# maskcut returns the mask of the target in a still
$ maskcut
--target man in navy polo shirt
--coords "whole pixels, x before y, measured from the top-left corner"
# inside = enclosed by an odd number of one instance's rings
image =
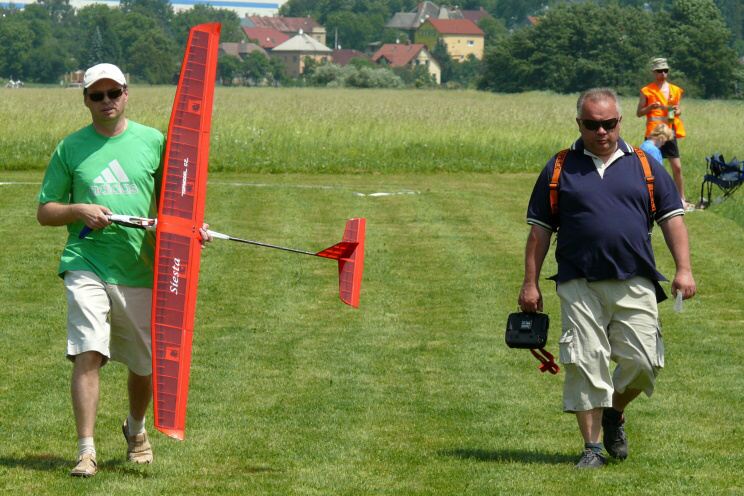
[[[626,406],[642,392],[650,396],[654,390],[655,378],[664,363],[663,343],[658,322],[657,303],[667,298],[658,282],[666,280],[656,269],[649,231],[653,221],[659,225],[677,268],[671,286],[672,294],[681,293],[684,300],[693,297],[696,289],[690,263],[688,236],[683,219],[684,209],[672,178],[657,161],[649,159],[654,179],[654,198],[656,209],[651,220],[650,195],[642,165],[634,150],[619,137],[622,117],[617,95],[611,89],[597,88],[581,93],[577,103],[577,122],[581,137],[568,150],[559,180],[558,213],[551,213],[549,188],[556,157],[546,164],[534,187],[527,212],[527,221],[531,226],[525,250],[525,275],[518,302],[524,312],[542,311],[543,305],[539,276],[553,232],[557,232],[556,258],[559,272],[553,277],[561,303],[562,333],[559,341],[560,357],[565,373],[563,408],[565,412],[575,413],[584,442],[584,453],[576,467],[597,469],[606,463],[600,440],[601,430],[605,447],[612,458],[625,459],[628,453],[624,412]],[[610,361],[617,362],[614,371],[610,371]]]

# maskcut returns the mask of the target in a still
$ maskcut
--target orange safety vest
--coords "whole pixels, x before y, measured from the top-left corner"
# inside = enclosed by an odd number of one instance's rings
[[[684,92],[682,88],[669,83],[669,99],[667,99],[655,82],[647,85],[641,89],[641,93],[646,97],[646,106],[656,102],[662,103],[662,107],[650,110],[646,116],[647,120],[646,126],[645,137],[648,137],[656,126],[661,123],[667,124],[675,130],[675,134],[677,138],[682,138],[686,136],[684,125],[679,116],[675,114],[672,120],[669,119],[668,110],[668,106],[678,105]]]
[[[549,185],[549,196],[551,215],[556,219],[558,215],[558,186],[563,164],[570,149],[563,149],[556,156],[553,173]],[[649,221],[649,230],[653,225],[653,221],[656,211],[654,196],[654,179],[649,162],[645,154],[641,149],[634,147],[634,150],[640,161],[644,172],[645,179],[650,201],[649,208],[650,212]]]

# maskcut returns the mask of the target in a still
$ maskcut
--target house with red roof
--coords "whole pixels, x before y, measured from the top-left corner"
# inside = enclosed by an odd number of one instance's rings
[[[247,38],[253,41],[263,49],[269,51],[292,37],[273,28],[257,27],[250,27],[244,26],[243,30]]]
[[[372,57],[373,62],[391,67],[403,67],[414,68],[422,64],[434,78],[437,84],[441,84],[441,68],[439,64],[431,55],[431,54],[424,44],[384,44]]]
[[[241,40],[240,42],[223,42],[219,44],[218,50],[218,54],[231,56],[243,59],[253,52],[258,52],[267,57],[266,51],[263,48],[256,44],[247,42]]]
[[[416,31],[415,42],[425,44],[431,51],[439,41],[443,42],[449,55],[456,61],[461,62],[467,59],[471,55],[480,60],[484,57],[484,42],[485,34],[474,22],[468,19],[433,19],[429,18]]]
[[[345,66],[349,64],[353,59],[360,59],[369,62],[370,60],[369,56],[360,51],[352,49],[338,49],[333,51],[332,58],[332,63],[341,66]]]
[[[410,39],[414,38],[416,30],[428,19],[467,19],[472,21],[477,24],[485,18],[493,18],[482,6],[476,10],[463,10],[456,6],[440,6],[430,1],[419,2],[414,11],[408,12],[401,12],[395,13],[391,19],[386,22],[385,28],[396,30],[405,33]]]
[[[243,28],[269,28],[283,33],[290,38],[296,35],[304,33],[315,39],[322,45],[326,44],[326,29],[311,17],[256,16],[247,16],[240,21]]]
[[[462,18],[470,20],[477,24],[484,19],[488,18],[493,20],[493,17],[482,7],[478,8],[480,9],[474,10],[461,10]]]

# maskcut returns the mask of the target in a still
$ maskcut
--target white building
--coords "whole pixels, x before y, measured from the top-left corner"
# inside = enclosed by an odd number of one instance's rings
[[[258,15],[269,16],[278,14],[278,10],[287,0],[254,0],[250,1],[244,0],[171,0],[175,12],[189,9],[196,4],[208,4],[215,8],[234,10],[239,17],[243,17],[246,15]],[[120,1],[116,0],[70,0],[70,5],[76,9],[93,4],[104,4],[114,7],[118,7]],[[27,4],[35,3],[35,0],[18,0],[14,1],[0,0],[0,7],[7,7],[12,5],[18,8],[22,8]]]

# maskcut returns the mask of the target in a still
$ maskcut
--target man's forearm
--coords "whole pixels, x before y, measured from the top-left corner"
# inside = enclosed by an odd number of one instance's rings
[[[50,226],[60,226],[69,224],[79,219],[80,215],[76,204],[66,204],[54,202],[48,202],[50,203],[40,204],[37,211],[37,220],[41,225]]]
[[[673,258],[678,272],[683,271],[691,272],[689,241],[688,233],[682,216],[675,216],[660,225],[668,248]]]
[[[48,202],[50,203],[40,204],[37,211],[37,219],[41,225],[50,226],[60,226],[67,225],[73,222],[80,221],[90,228],[97,229],[102,228],[111,223],[107,215],[111,213],[108,208],[100,205],[80,203],[67,204],[56,202]]]
[[[525,251],[525,266],[524,283],[537,285],[543,263],[549,248],[550,240],[553,233],[541,227],[533,225],[527,239]]]

